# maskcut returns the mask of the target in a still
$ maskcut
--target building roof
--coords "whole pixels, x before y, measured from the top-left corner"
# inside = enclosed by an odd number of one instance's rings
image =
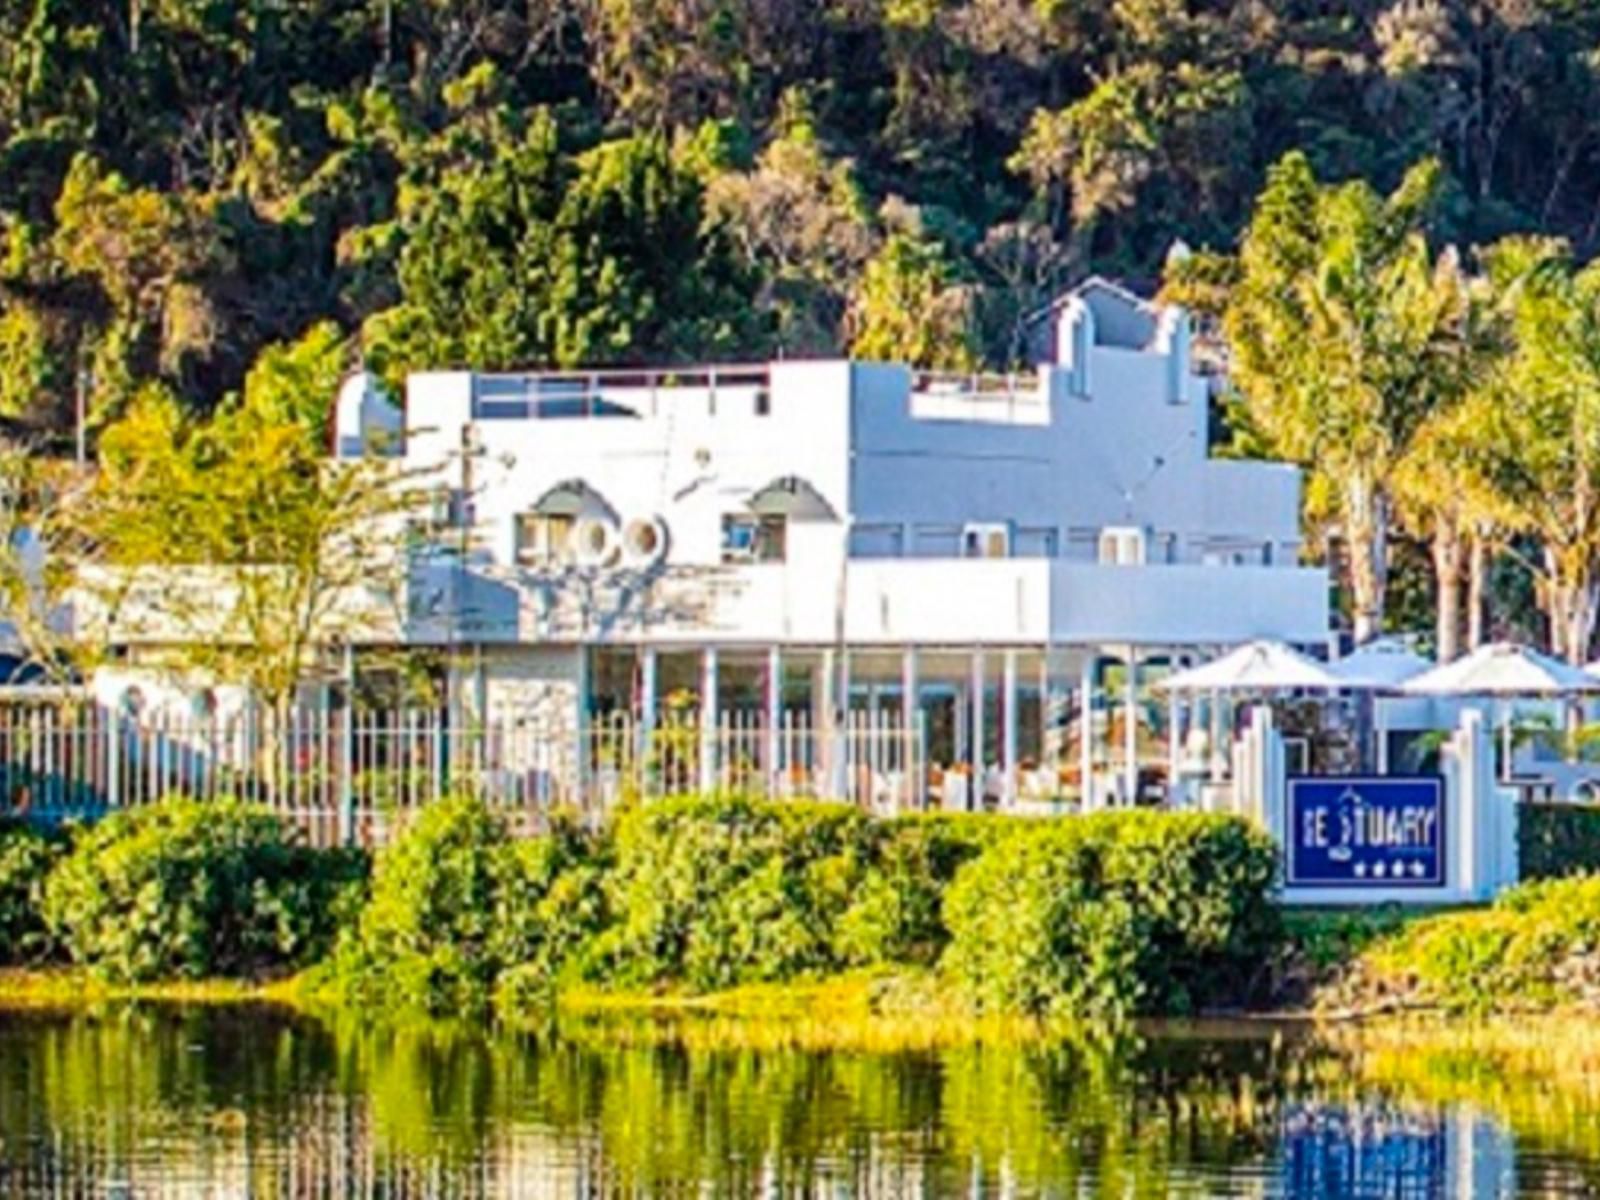
[[[1147,349],[1154,340],[1158,329],[1160,306],[1140,296],[1123,284],[1095,274],[1023,318],[1023,325],[1030,326],[1054,317],[1074,299],[1086,304],[1095,316],[1095,344],[1132,349]]]

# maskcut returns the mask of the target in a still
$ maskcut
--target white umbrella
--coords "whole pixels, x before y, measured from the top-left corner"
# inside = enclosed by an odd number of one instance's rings
[[[1499,700],[1502,743],[1502,774],[1509,778],[1512,768],[1512,745],[1510,713],[1504,701],[1517,696],[1554,697],[1600,691],[1600,678],[1569,664],[1520,645],[1505,642],[1486,645],[1453,662],[1442,665],[1404,682],[1399,689],[1407,693],[1438,696],[1491,697]]]
[[[1394,691],[1404,682],[1430,669],[1435,664],[1415,652],[1398,638],[1380,638],[1363,645],[1347,656],[1329,664],[1329,669],[1348,689],[1369,693]],[[1387,733],[1382,705],[1368,695],[1364,700],[1362,719],[1371,721],[1376,766],[1381,774],[1388,770]]]
[[[1514,643],[1491,643],[1453,662],[1441,665],[1405,681],[1399,689],[1409,694],[1506,697],[1519,696],[1557,696],[1600,691],[1600,678],[1552,657]]]
[[[1219,698],[1224,693],[1262,693],[1306,689],[1329,691],[1339,688],[1339,681],[1318,662],[1279,642],[1256,641],[1239,647],[1213,661],[1169,676],[1153,686],[1169,694],[1173,746],[1169,752],[1170,770],[1174,779],[1178,773],[1178,724],[1177,697],[1179,693],[1212,693],[1209,745],[1212,779],[1219,778],[1223,763],[1218,748],[1223,744]]]
[[[1280,642],[1256,641],[1239,647],[1208,663],[1169,676],[1154,685],[1158,689],[1173,692],[1261,692],[1297,689],[1335,690],[1344,685],[1324,665]]]
[[[1432,668],[1434,664],[1428,659],[1416,653],[1398,639],[1384,638],[1366,644],[1345,657],[1329,664],[1328,670],[1350,689],[1382,691],[1390,690]]]

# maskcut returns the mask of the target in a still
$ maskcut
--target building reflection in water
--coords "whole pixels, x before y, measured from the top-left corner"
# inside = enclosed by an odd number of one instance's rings
[[[0,1194],[28,1196],[301,1196],[310,1197],[694,1195],[832,1197],[1168,1195],[1453,1200],[1507,1195],[1536,1187],[1541,1195],[1594,1194],[1600,1148],[1541,1139],[1530,1164],[1520,1162],[1516,1139],[1490,1112],[1362,1087],[1316,1043],[1258,1036],[1149,1038],[1128,1047],[980,1046],[899,1053],[827,1053],[693,1045],[581,1029],[564,1037],[338,1027],[262,1010],[140,1011],[105,1017],[0,1017]]]

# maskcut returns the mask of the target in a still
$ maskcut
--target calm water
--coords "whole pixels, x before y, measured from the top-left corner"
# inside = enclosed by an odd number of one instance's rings
[[[1326,1046],[1295,1030],[1220,1028],[1148,1035],[1120,1046],[981,1047],[884,1053],[729,1048],[714,1035],[587,1026],[556,1033],[489,1034],[433,1028],[383,1031],[257,1008],[143,1009],[95,1014],[0,1014],[0,1195],[55,1196],[941,1196],[1115,1195],[1456,1197],[1600,1194],[1600,1102],[1584,1079],[1508,1084],[1503,1061],[1391,1048],[1383,1055]]]

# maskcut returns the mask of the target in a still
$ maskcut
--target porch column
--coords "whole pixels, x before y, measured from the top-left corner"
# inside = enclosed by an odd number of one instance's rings
[[[1131,806],[1136,802],[1138,787],[1137,738],[1137,679],[1139,655],[1137,646],[1129,645],[1127,651],[1124,692],[1124,782],[1126,802]]]
[[[768,647],[766,659],[765,727],[764,736],[768,795],[774,797],[780,794],[782,779],[782,765],[780,761],[780,728],[782,716],[783,670],[781,649],[776,645]]]
[[[591,702],[591,653],[589,647],[580,645],[577,651],[576,685],[575,689],[574,738],[576,745],[576,756],[573,783],[576,800],[581,807],[589,801],[589,765],[591,752],[589,715]]]
[[[1051,753],[1051,673],[1050,668],[1051,650],[1048,644],[1042,651],[1038,664],[1037,683],[1039,699],[1039,730],[1037,756],[1041,769],[1048,767],[1054,777],[1058,778],[1056,756]]]
[[[1092,708],[1094,677],[1095,655],[1092,647],[1086,647],[1080,677],[1080,741],[1081,807],[1084,812],[1094,811],[1096,804],[1093,782],[1093,717]]]
[[[637,758],[640,781],[643,782],[648,767],[657,717],[657,651],[652,647],[641,647],[639,653],[639,687],[637,725],[638,746]]]
[[[1182,797],[1180,791],[1180,779],[1182,756],[1181,720],[1184,714],[1183,702],[1175,689],[1168,689],[1168,805],[1175,808]],[[1176,659],[1172,658],[1172,670],[1177,671]]]
[[[1015,649],[1009,648],[1004,652],[1002,672],[1002,738],[1003,776],[1002,799],[1007,808],[1015,804],[1019,788],[1018,740],[1019,732],[1018,693],[1018,655]]]
[[[853,800],[853,756],[850,736],[851,656],[848,647],[843,647],[837,655],[838,677],[834,699],[835,746],[833,795],[839,799]]]
[[[903,649],[901,663],[901,683],[904,750],[902,757],[905,784],[901,801],[907,808],[921,808],[924,767],[921,754],[920,688],[917,651],[914,647],[908,646]]]
[[[982,649],[973,649],[971,657],[969,687],[970,691],[971,719],[970,745],[971,789],[969,796],[969,809],[975,811],[981,807],[985,770],[985,716],[984,711],[985,689],[985,661]]]
[[[811,787],[814,793],[832,795],[839,772],[836,765],[838,757],[837,719],[838,713],[836,698],[838,679],[836,655],[832,649],[824,649],[821,654],[813,679],[812,701],[813,715],[812,759],[809,765],[813,776]]]
[[[716,647],[705,647],[702,652],[702,666],[700,692],[700,747],[699,784],[701,791],[708,793],[717,791],[719,779],[717,755],[718,683],[718,653]]]

